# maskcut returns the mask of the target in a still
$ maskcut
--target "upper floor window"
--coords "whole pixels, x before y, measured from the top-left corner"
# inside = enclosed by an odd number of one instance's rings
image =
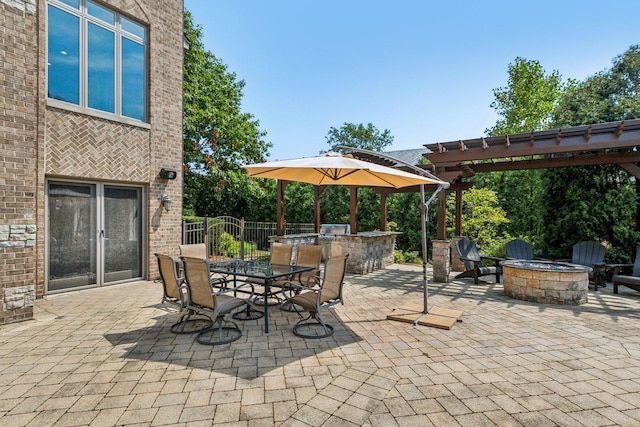
[[[47,8],[47,93],[50,98],[101,111],[142,121],[146,119],[147,92],[146,88],[147,68],[146,54],[147,44],[147,31],[145,27],[91,0],[49,0]]]

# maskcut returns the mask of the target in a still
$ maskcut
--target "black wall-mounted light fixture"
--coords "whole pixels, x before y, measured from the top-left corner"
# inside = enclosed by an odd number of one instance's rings
[[[160,172],[160,177],[164,179],[171,180],[172,180],[176,179],[177,175],[177,171],[173,169],[166,168],[162,168]]]

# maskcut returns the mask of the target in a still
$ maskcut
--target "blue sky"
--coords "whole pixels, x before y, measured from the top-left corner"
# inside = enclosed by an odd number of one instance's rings
[[[325,137],[331,126],[340,127],[344,122],[372,124],[380,130],[389,129],[395,139],[389,150],[421,148],[422,144],[480,137],[498,118],[491,106],[493,89],[507,85],[507,67],[517,57],[539,61],[548,73],[557,69],[564,79],[572,78],[580,80],[610,67],[614,57],[623,53],[633,44],[640,44],[640,27],[637,23],[640,7],[638,0],[472,1],[432,1],[324,0],[320,1],[290,0],[252,1],[185,0],[184,5],[203,29],[205,47],[219,58],[245,82],[243,111],[253,114],[267,134],[265,139],[273,143],[269,160],[313,156],[328,148]]]

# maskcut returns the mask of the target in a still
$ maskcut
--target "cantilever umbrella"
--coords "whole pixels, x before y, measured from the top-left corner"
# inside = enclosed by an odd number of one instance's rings
[[[420,185],[422,205],[423,263],[423,286],[424,300],[422,312],[411,309],[393,317],[394,320],[409,321],[436,327],[438,322],[432,323],[423,320],[428,314],[428,292],[426,242],[426,211],[428,204],[424,200],[424,185],[437,185],[438,189],[447,188],[449,184],[426,172],[386,155],[376,152],[377,156],[412,168],[418,173],[411,173],[365,161],[356,159],[351,155],[342,155],[338,153],[330,152],[320,156],[270,162],[244,166],[250,177],[304,182],[316,185],[333,185],[398,188]],[[372,153],[366,150],[357,150],[353,152]]]
[[[330,152],[320,156],[269,162],[244,166],[250,177],[304,182],[316,185],[332,185],[380,187],[400,188],[410,186],[432,184],[440,184],[440,181],[400,170],[356,159],[349,155]]]

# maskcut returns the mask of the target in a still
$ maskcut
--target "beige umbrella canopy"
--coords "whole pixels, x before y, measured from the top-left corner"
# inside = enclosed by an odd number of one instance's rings
[[[338,153],[330,152],[320,156],[269,162],[244,166],[250,177],[259,178],[268,178],[289,181],[296,181],[318,185],[332,185],[378,187],[399,188],[418,185],[443,184],[441,181],[396,169],[356,159],[349,155],[342,155]]]
[[[428,293],[426,239],[426,212],[428,205],[424,199],[424,185],[437,185],[438,189],[431,198],[430,202],[438,191],[450,185],[412,165],[403,164],[418,173],[415,174],[365,161],[356,159],[351,155],[342,155],[338,153],[330,152],[320,156],[270,162],[244,166],[250,177],[276,179],[282,181],[300,181],[318,186],[333,185],[339,185],[355,187],[375,187],[398,188],[413,186],[420,186],[422,210],[422,219],[424,302],[422,311],[414,323],[426,324],[422,320],[428,313]],[[375,153],[379,156],[392,160],[397,164],[404,163],[380,153]],[[357,153],[373,153],[366,150],[353,150]]]

